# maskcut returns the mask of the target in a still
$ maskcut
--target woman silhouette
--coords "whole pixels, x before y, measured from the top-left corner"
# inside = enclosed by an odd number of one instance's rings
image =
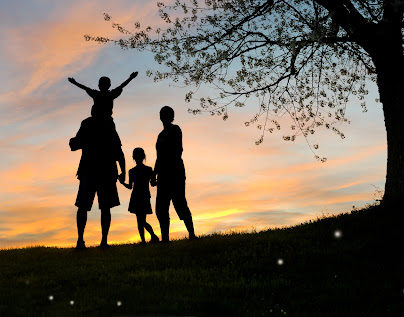
[[[172,123],[174,119],[174,110],[168,106],[163,106],[160,111],[160,120],[162,121],[164,129],[159,133],[156,145],[157,157],[155,165],[154,172],[157,178],[156,214],[160,223],[162,242],[169,242],[169,228],[170,224],[169,209],[170,201],[172,201],[175,209],[180,219],[183,220],[189,234],[190,239],[196,239],[194,231],[192,216],[185,197],[185,169],[182,157],[183,148],[182,147],[182,132],[179,126]]]

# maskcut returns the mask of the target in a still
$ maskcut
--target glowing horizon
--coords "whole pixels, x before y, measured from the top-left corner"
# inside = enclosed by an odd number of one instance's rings
[[[139,70],[139,76],[127,87],[115,103],[113,116],[122,141],[128,169],[133,166],[130,153],[134,146],[144,147],[147,157],[146,165],[154,166],[156,138],[162,127],[157,113],[164,104],[172,105],[176,112],[175,122],[183,129],[184,159],[187,175],[187,197],[194,219],[197,234],[266,228],[296,224],[326,213],[337,213],[347,211],[354,205],[359,207],[374,200],[375,188],[384,189],[386,158],[386,137],[381,105],[374,101],[378,94],[374,84],[368,99],[368,113],[361,113],[360,101],[352,100],[347,109],[352,125],[341,126],[347,138],[343,141],[328,131],[322,131],[314,136],[315,143],[319,143],[321,154],[329,157],[326,163],[317,162],[302,138],[290,143],[282,142],[282,132],[266,135],[263,145],[257,146],[253,143],[259,136],[259,131],[242,124],[253,114],[255,107],[231,110],[228,121],[206,115],[194,116],[187,113],[188,104],[183,100],[187,88],[171,86],[170,82],[155,83],[144,74],[147,69],[159,67],[148,54],[121,50],[108,44],[104,46],[84,41],[83,34],[106,35],[114,36],[114,30],[103,19],[103,12],[108,12],[118,21],[126,25],[139,20],[146,24],[159,22],[154,1],[127,1],[112,2],[104,0],[83,2],[75,1],[52,3],[43,0],[1,3],[0,8],[4,36],[0,40],[2,86],[0,92],[1,125],[0,192],[0,248],[18,247],[32,245],[73,246],[77,240],[75,218],[76,208],[74,204],[78,183],[75,174],[80,156],[80,152],[69,152],[68,139],[75,135],[81,121],[90,114],[91,100],[87,95],[67,82],[67,77],[74,77],[80,82],[96,88],[99,76],[106,74],[110,77],[114,86],[127,78],[132,71]],[[135,216],[127,212],[130,192],[118,184],[121,206],[112,209],[112,220],[109,238],[110,243],[139,241]],[[87,245],[97,245],[101,237],[99,213],[95,200],[86,229],[85,238]],[[185,228],[171,207],[171,238],[186,236]],[[154,213],[147,218],[159,234],[158,222]],[[154,211],[155,189],[152,189],[152,205]]]

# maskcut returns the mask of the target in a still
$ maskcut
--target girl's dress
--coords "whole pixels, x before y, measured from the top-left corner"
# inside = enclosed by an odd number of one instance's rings
[[[140,215],[143,214],[152,214],[152,210],[150,202],[150,196],[149,183],[151,179],[152,175],[152,168],[148,166],[143,165],[137,165],[133,168],[129,170],[129,180],[133,182],[133,186],[134,186],[132,191],[128,210],[132,213]]]

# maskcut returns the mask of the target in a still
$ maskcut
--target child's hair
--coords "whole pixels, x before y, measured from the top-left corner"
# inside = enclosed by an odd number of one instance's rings
[[[111,85],[111,81],[109,77],[103,76],[99,78],[99,85],[98,83],[100,90],[107,90],[109,89]]]
[[[133,158],[136,162],[140,162],[144,161],[146,157],[145,153],[143,149],[139,147],[138,147],[133,150]]]

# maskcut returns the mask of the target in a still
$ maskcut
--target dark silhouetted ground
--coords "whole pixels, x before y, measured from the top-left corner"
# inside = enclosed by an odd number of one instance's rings
[[[395,212],[374,206],[365,209],[288,228],[251,233],[206,236],[196,241],[179,240],[166,245],[159,244],[137,245],[117,245],[105,250],[90,248],[84,251],[41,247],[0,251],[0,315],[47,315],[52,316],[75,315],[150,315],[154,314],[208,316],[399,316],[404,314],[404,301],[403,220],[392,216]]]

